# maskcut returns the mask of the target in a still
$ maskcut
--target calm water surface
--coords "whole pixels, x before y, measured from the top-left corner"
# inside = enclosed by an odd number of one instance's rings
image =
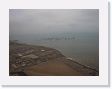
[[[67,57],[70,57],[74,59],[72,60],[74,60],[81,63],[85,65],[87,65],[98,70],[99,70],[99,40],[98,33],[84,32],[75,33],[71,32],[73,33],[60,33],[56,34],[58,33],[41,34],[35,35],[37,34],[33,35],[22,35],[16,36],[12,38],[16,38],[11,40],[15,40],[15,39],[20,41],[21,42],[27,43],[29,44],[38,45],[54,48],[58,50]]]

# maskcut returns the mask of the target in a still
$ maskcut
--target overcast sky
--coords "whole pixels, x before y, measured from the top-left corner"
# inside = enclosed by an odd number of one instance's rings
[[[44,10],[40,9],[32,9],[34,10],[26,9],[28,10],[22,9],[10,9],[9,12],[9,23],[10,35],[17,34],[36,34],[40,33],[57,32],[63,32],[70,31],[77,32],[75,31],[84,32],[88,32],[86,31],[93,32],[98,32],[99,25],[98,22],[99,17],[98,10],[90,9],[78,9],[80,10],[73,9],[69,10],[59,9],[56,10],[52,9],[53,10],[48,9]]]

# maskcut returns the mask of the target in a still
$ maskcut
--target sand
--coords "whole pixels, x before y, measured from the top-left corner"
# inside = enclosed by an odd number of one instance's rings
[[[70,75],[68,76],[81,75],[81,73],[75,70],[69,66],[64,63],[63,63],[59,61],[52,60],[50,61],[49,61],[45,63],[38,65],[36,65],[26,68],[24,72],[28,75],[32,76],[30,75],[34,76],[39,75],[52,75],[50,76],[54,75],[57,76],[55,75],[63,76],[61,75],[65,76]]]

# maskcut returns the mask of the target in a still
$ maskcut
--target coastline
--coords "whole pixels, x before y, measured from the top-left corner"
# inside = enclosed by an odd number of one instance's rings
[[[80,64],[80,63],[73,60],[69,58],[68,58],[60,53],[59,51],[55,49],[42,46],[38,46],[25,44],[14,42],[9,42],[9,75],[12,76],[98,76],[99,74],[100,73],[96,70],[92,68],[85,65]]]

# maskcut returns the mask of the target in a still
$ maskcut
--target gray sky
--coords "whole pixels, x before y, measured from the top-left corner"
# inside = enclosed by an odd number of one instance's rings
[[[92,9],[70,9],[72,10],[66,9],[55,9],[57,10],[51,9],[53,10],[49,9],[31,9],[10,9],[9,12],[9,23],[10,35],[17,34],[36,34],[41,33],[58,32],[64,32],[69,31],[78,32],[76,31],[83,32],[88,32],[86,31],[93,32],[98,32],[99,27],[99,23],[98,21],[99,17],[98,10]]]

